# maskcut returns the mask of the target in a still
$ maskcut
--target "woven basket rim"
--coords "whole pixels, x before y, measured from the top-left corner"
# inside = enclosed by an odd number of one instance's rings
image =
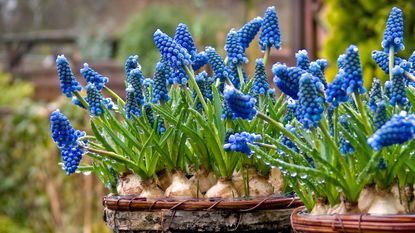
[[[277,209],[292,209],[303,205],[303,204],[298,197],[293,197],[271,196],[248,199],[222,199],[218,198],[212,199],[201,198],[183,199],[161,198],[149,200],[135,196],[105,196],[103,199],[103,206],[108,209],[114,210],[127,211],[154,210],[164,209],[177,210],[229,210],[247,212],[256,210]]]
[[[325,232],[329,233],[344,232],[389,232],[393,233],[404,232],[415,232],[415,214],[378,215],[362,214],[344,214],[322,215],[309,215],[305,210],[305,206],[298,207],[291,213],[291,224],[294,232],[303,232],[318,233]]]

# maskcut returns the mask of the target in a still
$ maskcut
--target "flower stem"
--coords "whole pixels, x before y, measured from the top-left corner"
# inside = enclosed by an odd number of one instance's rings
[[[409,72],[407,71],[406,70],[404,74],[408,77],[407,78],[413,81],[414,83],[415,81],[415,76]]]
[[[338,108],[335,108],[334,110],[333,123],[334,139],[335,143],[338,143],[339,141],[338,139],[339,137],[338,119]]]
[[[85,108],[88,109],[89,107],[88,103],[86,101],[81,95],[78,91],[74,91],[73,93]]]
[[[393,74],[392,75],[392,70],[394,66],[394,48],[392,45],[389,50],[389,79],[392,80]]]
[[[238,65],[237,67],[237,71],[240,82],[240,89],[244,83],[244,79],[242,71],[242,69],[241,65]]]
[[[190,84],[192,85],[194,90],[195,90],[199,100],[205,112],[207,113],[208,111],[207,105],[199,88],[196,82],[193,71],[192,70],[189,66],[184,66],[184,68],[189,78]]]
[[[270,52],[270,47],[268,46],[267,45],[264,53],[263,60],[264,67],[266,67],[266,63],[267,64]]]
[[[316,129],[317,128],[311,128],[311,130],[313,138],[315,148],[320,155],[320,144]]]
[[[116,99],[123,105],[125,105],[125,101],[113,91],[109,88],[106,86],[104,86],[104,89],[112,96]]]
[[[361,114],[361,119],[367,134],[370,135],[372,134],[372,130],[369,123],[366,111],[363,105],[363,103],[357,90],[355,90],[354,93],[355,101]]]

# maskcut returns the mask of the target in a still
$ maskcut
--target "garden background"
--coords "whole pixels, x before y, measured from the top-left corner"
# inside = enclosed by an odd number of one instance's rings
[[[57,54],[63,53],[69,58],[75,72],[86,62],[99,72],[110,77],[110,86],[124,97],[123,61],[128,55],[137,54],[146,76],[151,77],[158,54],[152,40],[152,34],[158,27],[172,36],[178,23],[184,21],[189,27],[200,51],[207,45],[223,48],[226,33],[233,27],[239,27],[251,19],[262,14],[268,6],[275,5],[278,13],[282,37],[282,49],[271,53],[269,66],[278,61],[291,65],[295,64],[294,52],[304,48],[308,50],[310,58],[322,57],[328,59],[331,65],[327,74],[329,81],[336,73],[336,57],[351,43],[358,45],[364,70],[365,84],[369,85],[372,77],[387,78],[380,69],[375,70],[375,65],[370,56],[371,51],[379,47],[388,14],[393,5],[400,7],[405,15],[405,44],[408,48],[398,56],[408,57],[415,48],[415,0],[272,0],[139,0],[0,0],[0,207],[0,233],[20,232],[24,233],[39,232],[109,232],[102,219],[103,209],[101,201],[107,190],[92,174],[77,174],[67,177],[57,164],[60,160],[59,154],[50,137],[49,128],[49,113],[58,107],[72,113],[69,117],[72,122],[76,123],[75,128],[87,128],[87,113],[62,100],[54,62]],[[247,57],[252,61],[260,55],[260,49],[251,49]],[[252,70],[254,62],[245,67]],[[219,49],[220,54],[224,54],[223,49]]]

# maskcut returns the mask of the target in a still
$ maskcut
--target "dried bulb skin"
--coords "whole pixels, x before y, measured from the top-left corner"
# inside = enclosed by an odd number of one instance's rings
[[[371,189],[373,190],[371,195],[367,195],[367,197],[371,197],[371,200],[363,199],[361,200],[359,197],[359,201],[366,201],[366,200],[372,204],[368,205],[367,211],[368,212],[360,210],[364,213],[375,214],[401,214],[405,213],[405,209],[404,207],[400,202],[399,198],[396,198],[396,195],[392,192],[393,186],[389,188],[384,190],[375,189]],[[361,205],[358,206],[361,207]]]
[[[158,172],[157,177],[158,177],[157,182],[158,186],[164,191],[171,185],[172,181],[172,176],[171,172],[165,169],[161,170],[163,171]]]
[[[228,179],[226,179],[220,178],[217,183],[206,192],[205,197],[208,198],[237,198],[240,196],[239,195],[233,184],[232,180]]]
[[[202,194],[198,191],[196,185],[189,180],[182,171],[178,170],[174,170],[172,174],[172,182],[170,186],[166,189],[165,194],[166,197],[183,198],[201,198]]]
[[[199,186],[199,191],[202,193],[206,193],[212,186],[216,184],[217,180],[213,172],[214,171],[209,171],[202,167],[202,168],[195,173],[189,180],[197,186]]]
[[[141,178],[135,174],[131,173],[125,173],[120,177],[120,181],[117,186],[117,191],[119,195],[139,195],[142,191],[143,190]]]
[[[269,175],[269,179],[268,182],[273,186],[274,190],[274,195],[280,195],[282,191],[284,184],[284,180],[281,171],[278,169],[280,168],[274,167],[276,168],[272,168]]]
[[[164,197],[164,193],[157,185],[153,180],[149,180],[143,183],[143,190],[139,196],[144,198],[151,199],[161,198]]]
[[[323,215],[327,214],[328,210],[329,210],[329,206],[327,204],[327,199],[325,198],[317,198],[316,203],[311,212],[310,211],[310,215]]]

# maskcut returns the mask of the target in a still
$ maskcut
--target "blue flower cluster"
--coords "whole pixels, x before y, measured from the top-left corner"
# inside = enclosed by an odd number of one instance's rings
[[[323,72],[323,75],[325,70],[328,66],[328,61],[325,59],[317,59],[315,62],[320,66],[322,74]]]
[[[349,141],[344,137],[343,132],[339,132],[339,149],[342,154],[346,155],[354,152],[355,151],[353,147]],[[347,117],[343,116],[340,116],[339,121],[339,122],[343,127],[345,131],[346,129],[349,133],[350,132],[349,125],[348,127]]]
[[[306,71],[308,71],[310,65],[310,61],[308,56],[308,52],[305,50],[300,50],[295,54],[296,60],[296,66]]]
[[[214,79],[210,77],[208,77],[208,75],[206,71],[202,71],[202,72],[198,74],[195,78],[197,84],[202,94],[205,101],[210,100],[213,98],[212,89],[212,85],[214,81]],[[198,99],[197,108],[200,109],[203,107]],[[197,99],[197,95],[194,91],[193,96],[193,98]]]
[[[299,150],[297,146],[287,137],[284,135],[283,135],[280,140],[281,143],[290,149],[295,152],[298,152]],[[287,130],[293,134],[295,134],[297,129],[290,124],[286,124],[285,127]]]
[[[248,62],[248,60],[245,54],[245,50],[242,46],[237,32],[233,29],[228,33],[225,46],[225,50],[227,53],[230,68],[231,67],[239,66]]]
[[[166,69],[168,66],[164,63],[159,61],[156,65],[155,73],[153,78],[152,103],[156,103],[160,101],[167,101],[171,98],[168,95],[166,75]]]
[[[153,36],[155,44],[158,49],[163,57],[166,58],[171,67],[177,69],[183,69],[183,66],[191,65],[191,56],[185,48],[184,48],[176,42],[170,37],[159,29],[157,29]]]
[[[149,78],[145,78],[143,81],[143,86],[142,84],[144,91],[144,102],[149,102],[150,100],[150,86],[152,86],[153,82],[153,80]]]
[[[81,74],[85,77],[87,83],[91,83],[95,85],[96,88],[100,91],[102,90],[106,82],[107,83],[109,81],[108,77],[106,77],[102,75],[95,71],[91,68],[90,69],[89,65],[86,63],[85,62],[83,68],[80,69]]]
[[[377,107],[374,114],[374,118],[373,123],[374,127],[376,130],[380,128],[389,120],[388,113],[387,113],[385,101],[382,101],[377,104]]]
[[[235,87],[238,89],[240,89],[240,81],[238,72],[237,67],[238,66],[229,67],[228,65],[227,69],[228,67],[229,78],[234,86]],[[244,68],[245,67],[240,67],[240,68],[242,72],[243,79],[245,83],[248,82],[248,76]]]
[[[78,91],[78,92],[82,90],[80,83],[76,80],[67,60],[64,55],[58,55],[56,61],[56,63],[58,75],[60,82],[60,86],[63,93],[66,97],[72,97],[72,93],[76,91]]]
[[[128,119],[132,119],[132,115],[134,115],[138,117],[141,116],[140,103],[139,105],[138,100],[135,94],[136,92],[133,86],[130,83],[126,89],[126,96],[125,109],[126,117],[127,115]]]
[[[138,55],[131,55],[126,59],[124,67],[125,70],[126,80],[128,82],[130,71],[137,68],[140,69],[142,69],[141,68],[138,63]]]
[[[273,80],[275,84],[281,91],[289,96],[294,99],[298,99],[299,84],[299,80],[301,76],[301,75],[306,72],[297,67],[290,67],[288,68],[285,64],[273,64],[272,71],[274,75],[274,79]]]
[[[403,74],[404,74],[404,70],[399,66],[395,66],[392,71],[393,76],[392,79],[390,92],[388,96],[389,98],[389,103],[394,106],[397,104],[403,106],[405,106],[408,102],[408,100],[406,96],[405,84],[405,80]]]
[[[224,120],[229,119],[227,120],[232,120],[236,119],[236,118],[232,110],[226,102],[223,102],[222,107],[222,111],[221,118]]]
[[[315,62],[311,62],[309,66],[308,72],[313,75],[313,76],[318,78],[319,82],[321,82],[326,89],[327,85],[327,82],[324,73],[324,69],[317,61]]]
[[[144,98],[142,89],[143,85],[144,76],[142,74],[141,70],[137,68],[131,70],[128,76],[127,81],[128,84],[131,85],[131,88],[130,88],[133,92],[138,104],[141,105],[144,103]]]
[[[412,69],[413,68],[415,67],[415,51],[413,51],[413,52],[409,58],[408,59],[408,63],[409,61],[412,65]]]
[[[327,102],[331,103],[335,107],[339,106],[340,103],[348,101],[348,97],[347,93],[343,88],[343,84],[345,81],[345,75],[343,69],[339,69],[339,70],[334,79],[328,86],[326,90],[326,94]]]
[[[388,18],[385,29],[382,42],[382,48],[383,46],[385,52],[389,52],[390,48],[392,47],[395,53],[399,51],[404,49],[403,38],[403,17],[402,10],[396,7],[393,7]]]
[[[343,87],[347,94],[350,94],[356,91],[357,92],[361,94],[365,93],[365,89],[363,85],[363,80],[361,67],[358,48],[354,45],[352,45],[347,48],[346,52],[344,68],[345,74],[344,80]]]
[[[176,32],[174,37],[174,41],[178,43],[181,46],[186,49],[188,53],[192,56],[194,56],[197,52],[197,50],[190,32],[186,24],[180,22],[176,29]]]
[[[262,30],[260,36],[259,43],[262,51],[265,51],[267,47],[271,48],[273,45],[276,49],[280,49],[281,43],[280,37],[280,33],[278,21],[278,17],[274,6],[267,8],[262,24]]]
[[[370,137],[367,141],[370,147],[374,150],[379,150],[384,147],[396,144],[402,144],[409,140],[413,139],[415,135],[415,116],[413,115],[408,116],[406,112],[402,111],[399,115],[396,114],[380,128]]]
[[[256,134],[252,133],[242,132],[240,133],[231,134],[228,139],[227,143],[224,144],[224,147],[225,151],[231,151],[240,152],[246,154],[250,156],[254,153],[250,148],[247,143],[252,143],[256,141],[258,141],[262,139],[261,135]]]
[[[195,71],[199,69],[203,66],[208,63],[208,57],[207,57],[205,52],[203,51],[193,56],[192,57],[192,69]]]
[[[65,115],[60,112],[59,110],[55,110],[50,117],[51,131],[53,140],[61,150],[61,156],[64,163],[64,168],[68,175],[69,175],[75,172],[79,164],[83,154],[82,150],[77,143],[77,139],[85,135],[85,133],[74,129]]]
[[[344,68],[346,61],[346,56],[345,54],[341,54],[341,56],[340,54],[337,60],[338,69],[344,69]]]
[[[324,110],[322,105],[324,101],[322,97],[320,97],[316,88],[315,82],[313,81],[313,77],[310,73],[306,73],[302,75],[300,80],[297,107],[295,113],[296,118],[302,123],[304,128],[308,129],[316,127],[322,118],[322,114]]]
[[[155,125],[154,124],[154,117],[152,108],[150,104],[149,103],[145,103],[143,106],[144,111],[148,121],[151,126]]]
[[[288,98],[287,103],[286,111],[284,117],[283,122],[286,124],[290,124],[292,121],[293,120],[296,107],[296,102],[292,98]]]
[[[372,112],[375,112],[377,108],[377,103],[383,100],[381,86],[380,80],[378,78],[374,78],[372,82],[372,86],[370,90],[368,104],[369,107]]]
[[[255,71],[254,76],[254,80],[250,91],[253,96],[257,96],[261,94],[265,96],[268,92],[269,88],[268,80],[266,74],[265,68],[262,57],[261,59],[256,59]]]
[[[229,86],[226,86],[224,92],[224,99],[225,103],[229,108],[235,117],[239,117],[243,119],[252,120],[256,113],[255,105],[257,100],[249,95],[246,95],[234,88]]]
[[[90,114],[93,116],[99,116],[104,113],[104,111],[102,107],[103,102],[100,102],[103,100],[102,95],[102,93],[96,87],[93,83],[89,83],[86,85],[87,95],[86,101],[88,102]]]
[[[372,50],[372,57],[373,59],[380,68],[387,74],[389,74],[389,55],[386,53],[382,51],[378,51],[374,50],[373,52]],[[405,60],[399,57],[395,56],[394,57],[394,65],[399,65],[403,62],[405,61]]]
[[[245,49],[249,47],[249,45],[255,37],[256,35],[259,31],[261,27],[263,21],[261,17],[256,17],[247,23],[237,32],[240,39],[241,46]]]
[[[188,77],[185,70],[183,69],[176,69],[171,73],[170,77],[173,79],[173,83],[176,83],[182,85],[186,85],[188,81]],[[167,76],[169,74],[168,69],[165,68],[164,71]],[[164,64],[166,65],[165,62]]]
[[[208,47],[205,48],[206,55],[208,59],[208,62],[212,69],[216,78],[217,78],[221,81],[222,85],[229,76],[229,72],[223,60],[214,48],[208,46]]]

